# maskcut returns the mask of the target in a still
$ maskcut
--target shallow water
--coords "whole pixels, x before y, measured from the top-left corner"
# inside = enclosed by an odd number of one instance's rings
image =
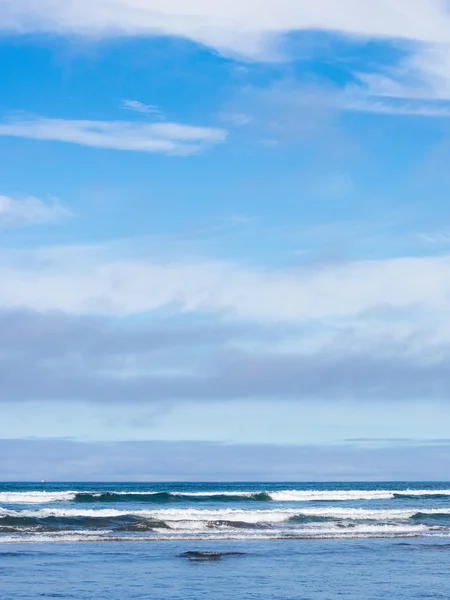
[[[139,599],[184,600],[210,598],[226,600],[261,598],[266,599],[329,599],[346,598],[352,600],[450,598],[450,579],[448,575],[450,547],[441,541],[433,542],[414,539],[405,546],[392,539],[351,540],[308,540],[216,542],[203,541],[200,545],[189,542],[164,542],[107,544],[96,542],[37,544],[32,547],[26,544],[12,544],[0,549],[1,598],[7,600],[58,598],[83,600],[98,598],[114,600]],[[248,554],[224,556],[218,560],[193,560],[179,555],[184,552],[198,550],[202,552],[239,552]]]
[[[166,600],[259,598],[266,599],[400,599],[450,598],[450,484],[295,484],[187,484],[167,485],[120,484],[10,485],[0,485],[0,600],[15,600],[45,598],[89,599],[106,598],[113,600],[155,598]]]

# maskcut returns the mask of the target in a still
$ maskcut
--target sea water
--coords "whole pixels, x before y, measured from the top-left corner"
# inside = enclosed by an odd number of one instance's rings
[[[127,600],[131,599],[297,599],[401,599],[450,598],[450,484],[429,483],[325,484],[260,483],[182,484],[57,484],[0,484],[0,600],[11,600],[47,598]]]

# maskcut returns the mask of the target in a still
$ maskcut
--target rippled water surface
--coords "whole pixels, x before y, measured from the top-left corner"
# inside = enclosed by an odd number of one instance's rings
[[[0,484],[0,599],[17,600],[28,598],[107,598],[113,600],[130,598],[191,599],[210,598],[349,599],[378,598],[450,598],[450,484],[398,484]]]

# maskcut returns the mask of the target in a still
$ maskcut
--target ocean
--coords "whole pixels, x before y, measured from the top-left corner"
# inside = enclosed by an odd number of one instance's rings
[[[178,483],[174,484],[56,483],[23,484],[0,484],[0,600],[35,600],[40,598],[125,600],[129,599],[194,600],[206,599],[349,600],[450,599],[450,483],[293,484],[289,483]]]

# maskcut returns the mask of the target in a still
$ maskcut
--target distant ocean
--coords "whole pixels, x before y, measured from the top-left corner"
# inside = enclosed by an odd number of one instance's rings
[[[0,484],[0,600],[14,600],[48,598],[125,600],[130,599],[188,600],[193,599],[241,599],[318,600],[346,598],[352,600],[450,598],[450,484],[440,483],[326,484],[256,483],[115,484],[43,483],[39,484]]]

